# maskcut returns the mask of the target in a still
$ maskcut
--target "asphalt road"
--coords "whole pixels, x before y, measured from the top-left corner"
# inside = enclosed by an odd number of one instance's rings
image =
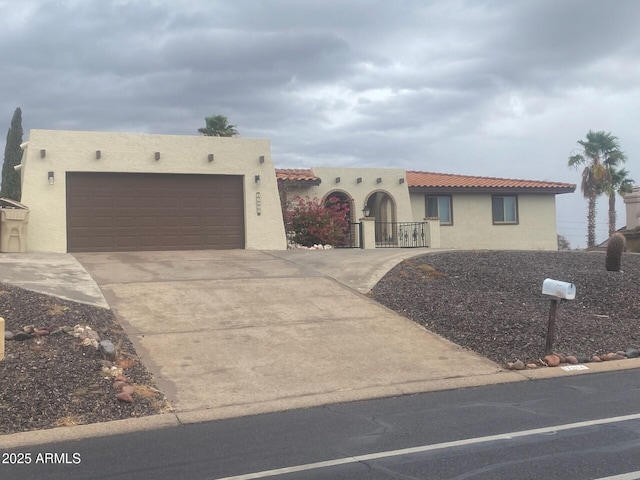
[[[631,370],[440,392],[344,404],[197,424],[144,432],[0,452],[0,479],[194,479],[211,480],[224,478],[331,479],[585,479],[605,479],[625,480],[640,478],[640,464],[640,370]]]

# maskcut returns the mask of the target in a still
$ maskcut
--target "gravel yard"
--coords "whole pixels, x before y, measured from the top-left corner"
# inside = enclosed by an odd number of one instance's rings
[[[441,336],[504,365],[519,359],[526,363],[539,363],[544,355],[550,300],[541,294],[542,281],[547,277],[576,284],[575,301],[563,301],[558,305],[554,351],[564,355],[591,356],[640,347],[640,255],[624,253],[622,261],[622,272],[606,272],[604,252],[461,251],[429,254],[406,260],[391,271],[374,287],[371,295],[375,300],[415,321]]]
[[[47,327],[52,333],[48,335],[42,330],[23,341],[11,340],[5,341],[5,359],[0,361],[0,434],[4,434],[136,417],[165,412],[170,408],[162,393],[156,390],[152,377],[137,356],[123,329],[109,310],[72,302],[6,285],[0,283],[0,314],[5,320],[5,331],[18,332],[26,326]],[[81,340],[59,330],[63,326],[72,327],[76,325],[88,326],[102,338],[111,340],[118,348],[119,353],[115,363],[107,362],[93,345],[83,346]],[[128,380],[128,387],[132,388],[133,404],[117,400],[114,385],[115,375],[121,372]]]

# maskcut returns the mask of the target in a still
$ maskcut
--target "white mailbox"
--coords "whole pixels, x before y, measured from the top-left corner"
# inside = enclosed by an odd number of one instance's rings
[[[543,281],[542,289],[542,293],[559,299],[571,300],[575,299],[576,289],[574,284],[548,278]]]

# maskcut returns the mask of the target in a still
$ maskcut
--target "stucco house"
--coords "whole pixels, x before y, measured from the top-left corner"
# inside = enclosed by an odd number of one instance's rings
[[[309,169],[277,169],[276,173],[281,190],[289,199],[293,196],[308,196],[326,199],[336,197],[349,204],[353,222],[364,216],[364,210],[379,225],[387,225],[386,230],[378,226],[376,230],[376,243],[383,243],[389,235],[392,243],[400,241],[401,234],[393,230],[400,228],[399,224],[407,222],[424,225],[419,231],[424,234],[426,246],[434,248],[481,249],[514,249],[557,250],[555,195],[574,192],[576,185],[566,183],[471,176],[391,169],[355,168],[313,168]]]
[[[24,144],[21,164],[22,192],[21,202],[29,208],[27,250],[57,252],[212,249],[285,249],[286,241],[269,140],[258,139],[44,130],[30,130],[29,141]]]
[[[334,196],[349,204],[351,221],[367,227],[353,236],[364,242],[367,235],[371,237],[364,248],[384,246],[423,246],[449,248],[538,249],[556,249],[555,195],[575,191],[575,185],[555,182],[515,180],[409,171],[398,168],[346,168],[274,169],[268,140],[260,139],[46,130],[31,130],[28,141],[24,143],[20,170],[22,185],[22,202],[29,210],[26,249],[30,251],[65,252],[206,249],[286,249],[287,243],[282,213],[282,202],[297,195],[327,199]]]

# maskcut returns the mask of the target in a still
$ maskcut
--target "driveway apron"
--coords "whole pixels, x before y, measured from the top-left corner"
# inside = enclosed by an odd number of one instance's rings
[[[494,363],[447,341],[373,301],[358,291],[370,288],[384,270],[401,260],[398,253],[365,254],[361,251],[337,251],[281,252],[230,250],[78,254],[74,255],[95,280],[147,366],[183,421],[199,421],[371,398],[510,381],[524,380],[522,376],[503,371]],[[333,278],[341,276],[352,285],[348,286]],[[356,280],[358,267],[362,273],[360,284]]]

